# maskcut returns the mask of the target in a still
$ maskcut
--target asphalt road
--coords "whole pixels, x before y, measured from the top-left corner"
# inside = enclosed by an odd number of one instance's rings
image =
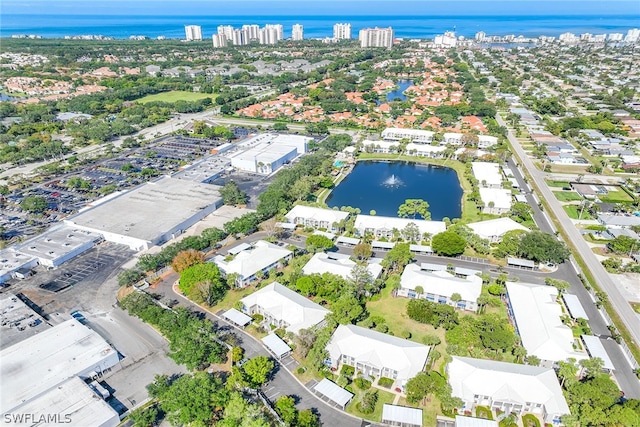
[[[608,296],[609,300],[626,325],[635,341],[635,345],[640,342],[640,320],[626,300],[618,290],[612,279],[597,259],[578,230],[568,217],[544,181],[546,174],[538,170],[524,151],[511,131],[507,134],[514,150],[540,190],[541,195],[547,202],[549,206],[585,262],[601,288]],[[610,336],[607,324],[597,308],[591,296],[579,280],[572,260],[570,264],[566,262],[558,269],[557,277],[567,281],[572,285],[568,292],[577,295],[589,318],[589,324],[594,334]],[[604,339],[602,342],[615,368],[614,376],[627,397],[640,398],[640,383],[635,375],[629,362],[620,346],[612,340]],[[536,222],[541,230],[549,232],[553,227],[543,212],[538,212]],[[534,209],[534,216],[539,209],[532,195],[527,195],[528,202]],[[500,125],[508,127],[498,114],[497,120]],[[512,167],[516,175],[520,175],[518,169]],[[516,178],[522,181],[522,175]],[[544,221],[538,220],[544,217]]]
[[[362,420],[339,411],[323,402],[296,380],[293,374],[279,365],[271,380],[261,388],[268,397],[274,402],[279,396],[285,395],[294,396],[298,409],[305,409],[314,408],[319,416],[323,426],[358,427],[362,426]],[[177,299],[180,305],[188,307],[197,312],[205,314],[212,321],[217,322],[219,326],[232,329],[237,337],[241,339],[241,345],[245,350],[246,357],[250,358],[261,355],[273,357],[262,344],[250,335],[239,329],[234,327],[223,319],[204,311],[197,305],[185,298],[176,294],[172,289],[172,285],[178,278],[177,273],[172,273],[159,283],[157,287],[148,291],[165,296],[170,299]]]

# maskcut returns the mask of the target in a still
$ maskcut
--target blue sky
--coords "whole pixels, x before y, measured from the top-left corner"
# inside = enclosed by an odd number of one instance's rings
[[[230,0],[60,0],[2,0],[1,14],[43,14],[66,15],[96,14],[119,15],[205,15],[214,16],[245,15],[250,16],[263,15],[267,16],[290,15],[422,15],[603,15],[640,15],[640,0],[495,0],[491,1],[483,0],[395,0],[391,1],[341,0],[306,1],[302,0]]]

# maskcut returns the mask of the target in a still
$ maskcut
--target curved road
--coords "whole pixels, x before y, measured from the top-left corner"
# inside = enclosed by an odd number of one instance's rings
[[[640,319],[617,288],[611,277],[598,260],[578,230],[563,210],[561,205],[544,181],[546,173],[539,171],[525,152],[511,131],[509,129],[508,138],[514,150],[520,159],[522,164],[535,182],[540,192],[541,197],[545,199],[564,230],[600,287],[607,295],[609,300],[629,331],[634,342],[626,344],[638,346],[640,342]],[[506,124],[498,114],[496,118],[499,124],[508,128]]]
[[[319,415],[322,426],[361,427],[363,422],[360,418],[349,415],[333,407],[321,400],[297,380],[292,373],[280,364],[278,364],[275,373],[269,383],[262,387],[263,391],[271,401],[275,401],[279,396],[286,395],[294,396],[296,400],[296,406],[300,409],[313,409]],[[199,306],[181,295],[174,292],[172,286],[179,276],[175,273],[171,273],[154,289],[147,290],[165,296],[171,300],[178,295],[179,305],[188,307],[197,312],[204,314],[207,318],[232,331],[241,341],[241,345],[245,350],[246,356],[250,358],[261,355],[272,357],[263,344],[247,333],[235,327],[223,319],[204,310]],[[368,423],[375,426],[375,423]]]

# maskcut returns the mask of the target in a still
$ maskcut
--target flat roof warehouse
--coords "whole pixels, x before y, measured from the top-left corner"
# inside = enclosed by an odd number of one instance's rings
[[[88,209],[64,221],[79,228],[100,233],[104,236],[105,240],[126,245],[135,250],[142,250],[169,240],[214,211],[223,204],[219,192],[220,186],[199,183],[174,177],[164,177],[116,197],[107,202]]]

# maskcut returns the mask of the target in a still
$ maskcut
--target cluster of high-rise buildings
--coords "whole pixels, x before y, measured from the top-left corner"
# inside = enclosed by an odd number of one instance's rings
[[[220,48],[230,46],[241,46],[256,42],[260,44],[274,44],[285,38],[282,24],[268,24],[263,27],[255,24],[235,28],[230,25],[221,25],[217,27],[217,33],[212,35],[213,48]],[[384,28],[364,28],[359,31],[359,40],[362,47],[384,47],[389,48],[393,45],[394,33],[392,27]],[[352,28],[350,23],[336,23],[333,27],[333,37],[324,41],[335,42],[352,39]],[[199,41],[203,39],[201,26],[193,25],[186,25],[185,30],[185,41]],[[292,25],[291,40],[296,41],[304,40],[304,28],[300,23]]]

